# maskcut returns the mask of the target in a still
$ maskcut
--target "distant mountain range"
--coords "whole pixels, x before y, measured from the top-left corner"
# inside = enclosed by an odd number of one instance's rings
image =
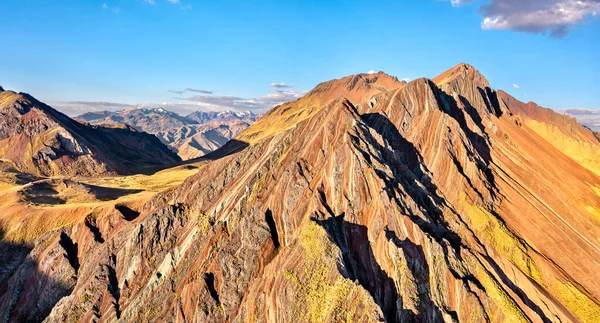
[[[168,111],[162,108],[131,108],[118,111],[106,111],[90,112],[74,117],[78,120],[95,125],[108,125],[112,126],[126,124],[137,130],[156,135],[161,141],[170,147],[184,160],[200,157],[220,147],[240,132],[257,120],[258,115],[249,111],[244,112],[230,111],[214,111],[208,112],[196,111],[186,116],[182,116],[174,112]]]
[[[1,166],[25,173],[46,176],[68,175],[79,176],[92,176],[102,174],[125,174],[145,172],[179,163],[181,159],[153,136],[127,127],[103,127],[83,124],[74,120],[27,94],[0,89],[0,162],[8,165]]]

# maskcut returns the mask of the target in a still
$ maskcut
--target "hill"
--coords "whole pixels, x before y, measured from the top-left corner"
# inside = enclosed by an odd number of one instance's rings
[[[0,160],[22,172],[36,175],[49,176],[65,175],[76,176],[91,176],[110,173],[125,174],[154,171],[180,162],[180,158],[153,136],[125,128],[110,128],[81,124],[27,94],[8,91],[0,91]]]

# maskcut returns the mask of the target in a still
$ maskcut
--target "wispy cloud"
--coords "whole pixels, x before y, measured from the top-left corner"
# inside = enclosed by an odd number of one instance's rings
[[[578,122],[586,126],[594,131],[600,132],[600,110],[589,109],[577,108],[572,108],[568,109],[557,110],[560,112],[568,115],[577,119]]]
[[[517,89],[520,89],[520,86],[516,84],[512,84],[513,87]]]
[[[181,95],[187,91],[181,91],[171,90],[167,90],[167,92],[174,93],[180,95]]]
[[[171,4],[179,5],[180,9],[183,10],[191,10],[192,8],[192,6],[188,4],[187,5],[181,2],[183,1],[180,0],[167,0],[165,1]],[[151,5],[155,5],[157,0],[142,0],[143,2]]]
[[[600,0],[530,0],[526,1],[520,0],[491,0],[482,5],[479,10],[480,15],[484,18],[481,24],[482,29],[489,30],[493,29],[500,30],[512,30],[533,33],[542,33],[549,32],[552,37],[559,38],[564,36],[575,26],[597,16],[600,12]],[[470,0],[451,0],[452,6],[459,6],[463,4],[476,1]]]
[[[213,94],[214,92],[212,91],[199,89],[187,88],[186,87],[185,91],[194,92],[205,94]]]
[[[450,0],[451,3],[453,7],[458,7],[465,4],[470,3],[476,1],[474,0]]]
[[[244,98],[239,96],[225,95],[197,95],[185,98],[174,98],[177,102],[145,103],[131,104],[101,101],[61,101],[49,102],[49,105],[70,116],[77,116],[87,112],[100,111],[115,111],[132,108],[163,108],[183,115],[188,114],[194,111],[222,111],[226,110],[263,112],[267,110],[283,103],[295,100],[303,96],[306,92],[295,91],[291,90],[275,90],[274,92],[257,98]],[[173,91],[168,91],[174,93],[180,92],[185,93],[185,91]]]
[[[112,12],[115,14],[120,14],[121,10],[119,8],[115,8],[111,10],[113,11]]]
[[[368,74],[374,74],[377,73],[373,70],[370,70],[369,69]]]
[[[270,86],[276,88],[290,88],[295,86],[293,85],[292,85],[284,83],[271,83]]]
[[[98,111],[105,111],[103,110],[113,111],[136,107],[135,105],[119,103],[100,101],[92,102],[94,101],[58,101],[56,102],[48,102],[49,105],[62,112],[70,116],[76,116],[87,112]]]
[[[105,3],[103,3],[102,6],[103,9],[107,9],[108,7],[109,6]]]
[[[198,95],[186,98],[180,98],[183,100],[196,102],[206,108],[214,110],[249,110],[263,112],[278,105],[295,100],[303,96],[306,92],[287,90],[276,90],[275,92],[256,98],[246,98],[235,96]]]
[[[175,112],[184,115],[188,114],[195,111],[216,111],[229,110],[224,108],[218,108],[205,104],[193,102],[171,102],[149,103],[131,104],[111,102],[95,101],[72,101],[62,102],[58,101],[56,102],[48,102],[49,105],[58,110],[72,117],[78,116],[87,112],[108,111],[116,111],[134,108],[162,108],[166,110]]]
[[[560,111],[570,115],[596,115],[600,116],[600,110],[596,110],[579,108],[569,108],[571,109],[566,109],[560,110]]]

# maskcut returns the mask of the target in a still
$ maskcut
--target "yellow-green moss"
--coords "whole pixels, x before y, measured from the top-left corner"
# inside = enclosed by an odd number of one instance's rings
[[[495,218],[492,214],[481,208],[467,204],[466,207],[469,220],[472,227],[487,245],[490,245],[499,254],[503,257],[509,260],[516,266],[526,275],[548,291],[552,295],[572,313],[576,317],[583,322],[596,322],[600,316],[600,306],[579,290],[577,287],[570,283],[561,281],[554,277],[547,275],[543,275],[538,266],[533,259],[528,253],[528,247],[524,245],[519,239],[510,232],[506,226]],[[497,288],[492,290],[494,294],[494,299],[502,300],[504,296],[499,292],[494,292]],[[486,280],[487,284],[493,286],[490,281],[490,277],[485,276],[488,278],[481,279],[489,294],[488,288],[483,281]]]
[[[491,321],[494,322],[531,322],[529,320],[520,308],[501,286],[498,282],[481,264],[477,263],[476,266],[477,277],[485,289],[487,296],[491,298],[502,311],[492,310],[487,311]]]
[[[529,277],[542,286],[547,286],[538,267],[535,262],[528,253],[528,247],[523,244],[508,228],[493,215],[486,210],[476,206],[465,204],[466,212],[472,228],[485,243],[490,246],[499,254],[510,261]]]
[[[568,308],[570,312],[582,322],[597,322],[600,318],[600,306],[593,301],[572,284],[567,282],[562,282],[556,281],[551,288],[556,291],[556,295],[560,302]]]
[[[365,313],[364,308],[373,308],[374,304],[364,289],[353,282],[338,275],[332,274],[337,270],[335,259],[328,253],[336,248],[328,239],[324,230],[313,222],[308,222],[304,227],[300,236],[300,240],[305,256],[304,262],[297,272],[287,270],[283,276],[293,285],[295,302],[293,308],[293,313],[299,322],[342,322],[375,321],[374,317],[370,317],[370,313]]]

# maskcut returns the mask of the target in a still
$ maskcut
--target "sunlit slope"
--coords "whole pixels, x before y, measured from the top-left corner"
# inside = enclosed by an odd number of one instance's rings
[[[499,91],[500,97],[502,103],[510,106],[511,112],[520,117],[523,123],[559,150],[568,156],[574,159],[582,165],[600,176],[600,142],[592,131],[578,123],[575,119],[565,115],[560,114],[552,110],[543,108],[531,102],[527,103],[520,102],[505,92]]]
[[[202,167],[202,163],[197,163],[164,170],[151,175],[114,176],[94,178],[66,178],[62,177],[50,178],[28,178],[22,181],[17,181],[6,175],[4,180],[0,179],[0,209],[0,225],[5,241],[29,243],[45,233],[63,227],[70,227],[79,223],[84,223],[86,219],[109,214],[125,217],[121,212],[128,209],[138,212],[142,210],[144,204],[150,200],[156,194],[170,189],[180,184],[186,178],[198,172],[199,167]]]
[[[205,162],[198,172],[176,186],[147,200],[136,216],[101,213],[89,229],[84,221],[48,234],[33,242],[42,273],[70,283],[72,287],[65,297],[48,302],[48,322],[79,321],[99,317],[106,321],[181,322],[190,320],[205,322],[415,322],[595,322],[600,315],[600,220],[596,211],[600,209],[600,178],[528,126],[517,112],[519,102],[509,102],[473,67],[462,63],[433,80],[423,78],[389,87],[371,86],[379,81],[371,75],[353,76],[321,84],[302,99],[276,108]],[[12,320],[29,318],[37,308],[24,301],[26,295],[53,295],[57,287],[22,275],[17,269],[8,274],[20,282],[0,293],[0,306],[18,297],[25,305],[7,313]],[[63,248],[70,256],[71,262],[62,261]],[[44,270],[57,262],[59,270]]]
[[[374,105],[382,97],[389,96],[395,90],[407,84],[394,77],[381,72],[372,74],[358,74],[326,82],[320,84],[300,99],[273,108],[251,126],[238,135],[236,139],[249,143],[254,143],[260,140],[292,128],[302,121],[315,115],[324,109],[333,109],[332,103],[337,99],[346,98],[354,104],[363,106]]]

